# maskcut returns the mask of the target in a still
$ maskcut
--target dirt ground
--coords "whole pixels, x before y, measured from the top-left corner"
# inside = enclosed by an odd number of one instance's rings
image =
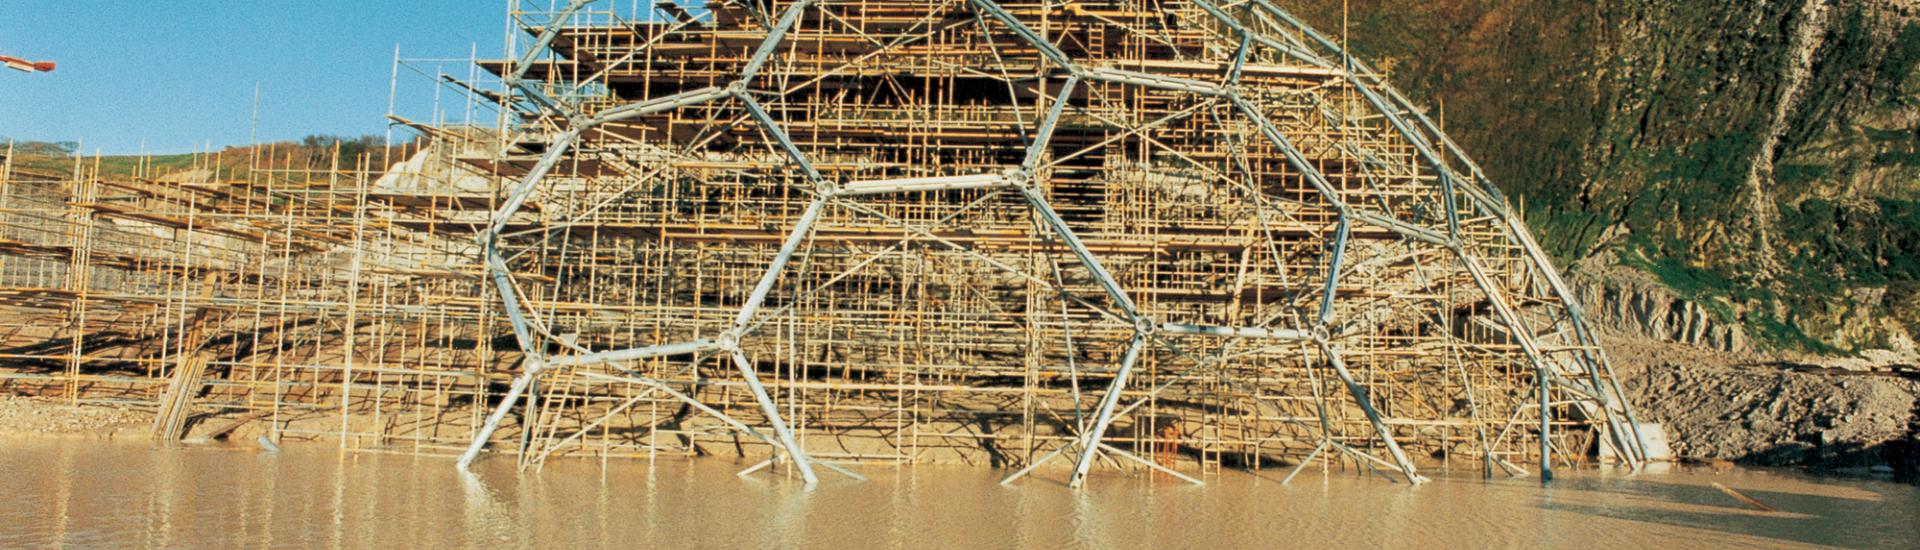
[[[73,436],[106,438],[121,437],[145,437],[150,429],[153,413],[99,405],[70,405],[61,400],[26,396],[0,395],[0,435],[18,436],[25,435]]]
[[[1798,467],[1813,471],[1920,481],[1920,382],[1913,373],[1895,370],[1843,370],[1769,359],[1758,355],[1735,355],[1672,344],[1616,341],[1606,343],[1644,420],[1663,423],[1675,454],[1688,459],[1726,460],[1748,465]]]

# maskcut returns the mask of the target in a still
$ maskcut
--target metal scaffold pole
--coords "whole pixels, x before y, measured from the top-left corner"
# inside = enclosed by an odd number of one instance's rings
[[[954,461],[1008,469],[1005,482],[1056,474],[1077,489],[1123,471],[1199,485],[1223,469],[1322,466],[1418,484],[1451,460],[1515,474],[1536,457],[1542,480],[1598,451],[1636,468],[1649,458],[1633,408],[1572,291],[1518,215],[1470,157],[1380,72],[1269,0],[1121,2],[835,0],[621,4],[509,0],[504,51],[434,60],[393,56],[385,138],[274,144],[186,158],[192,170],[150,174],[158,158],[127,174],[68,150],[49,160],[10,144],[0,168],[0,307],[23,320],[0,328],[0,363],[65,367],[8,375],[9,384],[70,399],[151,402],[162,439],[177,439],[196,413],[267,424],[272,438],[339,438],[342,447],[444,456],[465,471],[493,449],[528,471],[568,456],[743,458],[744,476],[782,475],[810,487],[875,466]],[[446,117],[440,97],[465,98],[465,114]],[[407,96],[431,87],[431,111]]]

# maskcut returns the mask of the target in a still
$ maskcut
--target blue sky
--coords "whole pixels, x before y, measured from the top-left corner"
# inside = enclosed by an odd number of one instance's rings
[[[0,138],[49,141],[84,140],[84,151],[117,154],[148,152],[177,153],[249,143],[255,85],[261,87],[260,140],[296,139],[309,134],[384,134],[394,48],[399,45],[403,57],[457,58],[445,70],[465,78],[465,61],[476,44],[481,58],[499,58],[503,52],[506,0],[116,0],[0,0],[0,54],[59,63],[56,73],[32,74],[0,69]],[[429,78],[415,74],[402,84],[403,109],[421,119],[430,116],[433,88]],[[464,107],[450,108],[453,121],[464,117]]]

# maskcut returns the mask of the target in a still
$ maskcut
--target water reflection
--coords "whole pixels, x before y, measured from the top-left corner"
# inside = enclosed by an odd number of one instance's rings
[[[743,478],[733,473],[746,465],[721,460],[555,461],[539,474],[520,474],[509,459],[481,462],[470,475],[458,473],[446,459],[291,446],[274,456],[239,448],[152,449],[148,445],[69,441],[17,441],[0,449],[0,546],[309,547],[654,547],[1269,547],[1276,546],[1515,547],[1620,544],[1635,546],[1713,545],[1903,547],[1912,541],[1920,508],[1920,491],[1911,486],[1748,473],[1720,475],[1682,472],[1629,477],[1599,472],[1566,475],[1546,489],[1531,479],[1485,481],[1474,477],[1444,477],[1420,487],[1310,470],[1284,487],[1271,478],[1234,473],[1214,476],[1204,488],[1166,479],[1096,477],[1087,491],[1072,491],[1044,474],[1008,487],[996,483],[1002,472],[967,468],[866,468],[869,483],[830,477],[812,492],[775,470]],[[1750,511],[1709,485],[1723,483],[1778,509],[1779,514]]]
[[[1732,503],[1725,494],[1707,484],[1642,478],[1632,480],[1575,478],[1555,487],[1555,493],[1579,495],[1543,505],[1548,510],[1753,536],[1777,540],[1854,547],[1911,547],[1914,535],[1920,535],[1920,517],[1910,497],[1890,502],[1878,495],[1864,496],[1848,491],[1835,491],[1823,494],[1804,491],[1768,490],[1769,484],[1751,484],[1741,492],[1779,511],[1769,512],[1754,510]],[[1845,521],[1828,521],[1844,517]]]

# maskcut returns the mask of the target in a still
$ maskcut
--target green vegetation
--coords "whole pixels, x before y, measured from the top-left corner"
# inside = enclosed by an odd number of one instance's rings
[[[1786,348],[1830,355],[1843,354],[1847,351],[1810,336],[1791,320],[1780,320],[1768,313],[1760,313],[1749,317],[1747,325],[1750,335],[1757,340],[1768,343],[1777,348]]]
[[[1397,85],[1427,106],[1444,106],[1448,132],[1478,158],[1510,196],[1521,198],[1543,245],[1565,265],[1592,255],[1608,255],[1655,278],[1724,321],[1740,322],[1761,346],[1826,353],[1854,351],[1884,341],[1878,323],[1889,318],[1920,336],[1920,130],[1920,19],[1910,12],[1862,0],[1833,1],[1819,19],[1800,2],[1608,0],[1446,0],[1368,5],[1319,0],[1300,6],[1301,16],[1336,35],[1345,20],[1356,51],[1390,70]],[[1796,29],[1819,23],[1821,39],[1772,150],[1767,149],[1796,58]],[[1773,160],[1756,193],[1748,178],[1763,157]],[[1750,211],[1752,204],[1772,204],[1778,213]]]
[[[262,162],[275,167],[290,166],[324,167],[329,165],[337,152],[344,164],[351,164],[351,159],[381,151],[384,138],[380,136],[347,137],[323,135],[310,135],[297,142],[279,142],[252,146],[229,147],[218,152],[157,155],[121,155],[83,156],[79,159],[81,167],[89,172],[97,169],[101,177],[155,177],[196,169],[216,170],[225,177],[245,177],[256,151],[266,157]],[[75,167],[77,142],[16,142],[14,166],[20,169],[53,174],[71,174]],[[0,138],[0,153],[4,153],[4,138]]]

